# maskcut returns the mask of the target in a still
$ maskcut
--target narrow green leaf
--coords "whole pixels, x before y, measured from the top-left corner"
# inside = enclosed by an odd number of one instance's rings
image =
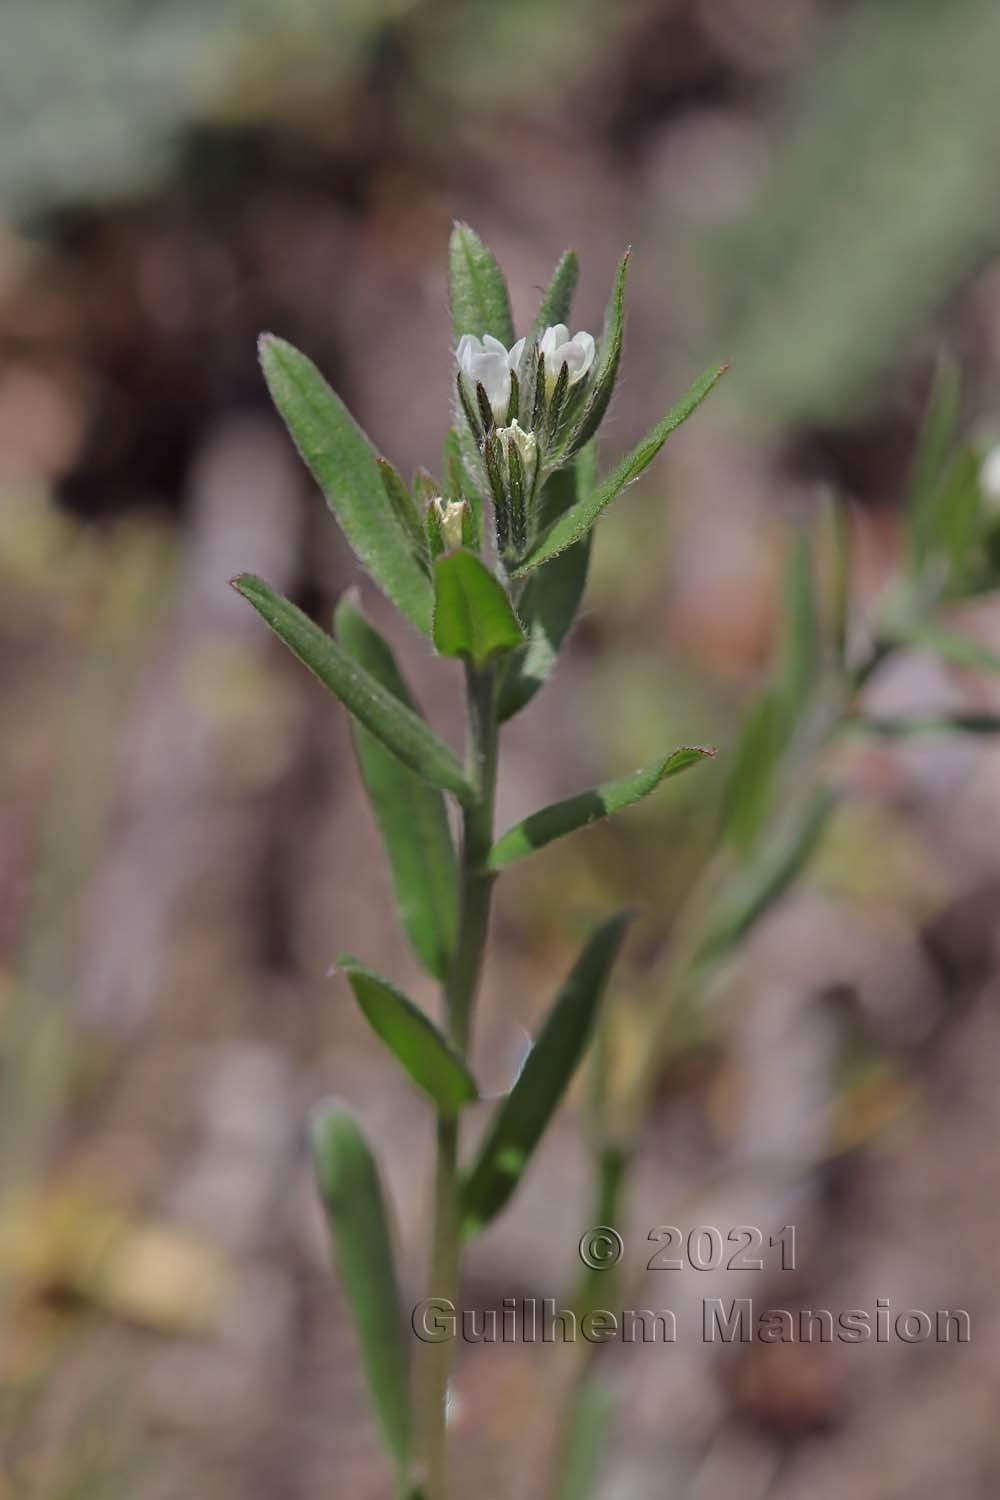
[[[830,568],[831,582],[831,632],[837,660],[842,666],[847,663],[848,642],[851,608],[852,574],[852,543],[849,512],[845,501],[838,495],[833,495],[827,507],[827,523],[828,545],[831,558]]]
[[[809,542],[804,535],[799,535],[793,545],[786,570],[784,584],[784,631],[778,690],[789,722],[796,719],[816,687],[822,667],[822,646],[819,615]]]
[[[555,324],[568,322],[579,275],[579,263],[575,252],[570,249],[565,252],[558,262],[548,289],[544,295],[529,337],[540,337],[547,327]]]
[[[761,696],[753,706],[744,724],[731,759],[731,769],[724,798],[723,825],[725,837],[744,856],[749,854],[770,812],[776,766],[787,742],[788,734],[787,716],[777,696],[772,692]]]
[[[232,580],[232,586],[250,602],[274,632],[305,665],[383,745],[423,779],[468,801],[474,794],[454,753],[435,736],[424,721],[360,666],[296,606],[273,591],[264,581],[248,573]]]
[[[723,364],[706,372],[662,420],[619,465],[607,480],[575,505],[555,522],[515,570],[515,575],[521,575],[544,564],[586,535],[604,510],[628,484],[637,479],[661,449],[669,436],[695,411],[729,367]]]
[[[420,511],[399,473],[387,459],[379,456],[376,461],[386,495],[397,519],[408,537],[414,552],[424,569],[428,571],[427,545]]]
[[[476,1083],[462,1060],[430,1019],[400,990],[349,955],[341,955],[337,965],[345,972],[359,1006],[374,1031],[385,1043],[417,1086],[429,1095],[441,1112],[453,1116],[466,1104],[479,1097]]]
[[[465,1234],[476,1233],[502,1209],[520,1181],[533,1152],[558,1105],[589,1042],[603,989],[624,937],[630,914],[622,912],[601,925],[592,935],[562,987],[513,1088],[499,1104],[475,1162],[461,1189],[461,1215]]]
[[[882,718],[859,714],[845,720],[842,731],[882,739],[902,739],[927,735],[975,734],[984,735],[1000,733],[1000,716],[987,713],[962,713],[934,715],[913,719]]]
[[[478,558],[467,551],[459,550],[437,558],[434,571],[435,593],[434,642],[441,655],[464,658],[479,668],[499,653],[513,649],[523,642],[524,634],[502,585]]]
[[[518,613],[525,629],[526,643],[502,663],[496,712],[503,723],[526,706],[549,677],[555,665],[561,645],[575,619],[584,594],[589,564],[591,537],[587,536],[554,559],[545,570],[528,576],[518,601]],[[578,454],[574,462],[552,473],[539,496],[539,511],[542,524],[550,523],[592,489],[596,446],[592,442]]]
[[[449,248],[450,294],[455,341],[467,333],[481,338],[486,334],[492,335],[509,348],[515,343],[514,330],[506,282],[493,255],[469,225],[457,221],[451,236]]]
[[[931,651],[945,660],[957,666],[993,674],[1000,671],[1000,653],[968,636],[934,624],[918,624],[893,634],[899,644],[917,647]]]
[[[488,862],[491,869],[500,871],[557,839],[633,805],[647,796],[665,780],[714,755],[714,750],[697,747],[683,747],[633,775],[617,779],[543,809],[511,828],[492,848]]]
[[[320,1193],[332,1229],[343,1286],[356,1327],[372,1400],[389,1450],[402,1476],[409,1462],[411,1425],[407,1349],[402,1302],[396,1275],[385,1202],[375,1158],[365,1136],[347,1108],[335,1100],[317,1107],[311,1122],[313,1154]]]
[[[714,961],[729,952],[779,899],[803,870],[819,844],[838,799],[830,788],[824,787],[815,793],[799,822],[790,833],[777,839],[748,869],[746,875],[727,890],[721,908],[709,927],[698,954],[699,961]]]
[[[623,344],[626,282],[631,250],[627,250],[620,263],[606,316],[599,363],[590,385],[590,394],[566,448],[566,457],[572,456],[595,435],[609,406],[617,378]]]
[[[916,560],[921,563],[937,547],[939,526],[944,517],[943,497],[945,475],[957,435],[960,404],[960,379],[957,363],[947,355],[939,360],[917,447],[910,487],[909,516],[912,547]]]
[[[454,945],[457,923],[457,864],[445,803],[440,791],[415,775],[369,731],[356,722],[353,728],[356,755],[388,855],[400,917],[410,943],[425,969],[435,978],[445,979]],[[404,682],[390,648],[347,595],[338,605],[335,617],[336,634],[344,649],[383,687],[415,714],[419,711]]]
[[[417,554],[387,495],[373,449],[359,427],[313,363],[291,345],[269,334],[259,340],[260,360],[268,388],[298,450],[318,483],[352,548],[377,585],[413,624],[430,635],[433,600],[430,583]]]

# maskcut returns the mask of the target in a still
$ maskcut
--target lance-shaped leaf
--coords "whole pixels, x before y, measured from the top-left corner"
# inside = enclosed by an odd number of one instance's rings
[[[263,335],[259,344],[261,365],[273,399],[299,451],[324,494],[354,552],[381,590],[418,629],[430,634],[433,590],[415,549],[387,495],[374,451],[367,439],[311,360],[288,343],[271,335]]]
[[[453,949],[457,923],[457,863],[442,792],[413,773],[369,731],[356,722],[353,727],[355,751],[389,859],[395,894],[404,930],[425,969],[436,978],[444,980]],[[335,622],[337,636],[344,649],[394,697],[415,713],[418,708],[409,693],[388,644],[363,616],[353,600],[345,595],[337,607]]]
[[[575,619],[585,591],[590,552],[591,539],[589,535],[554,559],[544,572],[528,576],[518,602],[518,612],[525,629],[526,643],[506,659],[501,668],[496,710],[502,723],[525,707],[549,677],[555,665],[561,645]],[[556,471],[547,481],[541,496],[541,512],[544,519],[555,519],[586,493],[593,483],[594,445],[590,445],[579,453],[574,463]]]
[[[524,634],[502,585],[480,560],[470,552],[458,550],[436,559],[434,570],[435,598],[434,623],[434,642],[441,655],[462,658],[480,668],[498,654],[515,648],[523,642]]]
[[[471,534],[467,545],[475,552],[481,551],[483,528],[483,502],[478,487],[471,478],[462,439],[457,429],[450,428],[444,441],[443,456],[446,496],[452,499],[464,499],[469,503]]]
[[[815,582],[809,544],[805,536],[799,536],[793,545],[786,570],[784,585],[784,628],[778,692],[789,722],[797,719],[816,687],[822,668],[823,649]]]
[[[571,456],[584,446],[596,433],[608,409],[617,378],[623,344],[626,282],[631,250],[624,255],[619,265],[610,303],[606,314],[599,364],[593,377],[586,403],[567,445],[566,455]]]
[[[913,737],[962,734],[989,735],[1000,733],[1000,716],[987,713],[968,712],[964,713],[933,715],[908,719],[880,718],[859,714],[846,718],[841,731],[881,739],[903,739]]]
[[[953,359],[943,357],[939,362],[919,438],[911,482],[908,512],[911,543],[915,559],[920,565],[939,543],[938,529],[947,516],[942,502],[946,497],[946,474],[954,450],[958,428],[961,396],[959,371]]]
[[[467,333],[482,338],[488,333],[498,339],[509,349],[514,343],[514,330],[506,282],[493,255],[475,232],[466,224],[459,222],[453,228],[449,246],[449,275],[454,334],[456,341]]]
[[[311,1121],[312,1148],[319,1189],[335,1240],[339,1268],[347,1301],[354,1319],[372,1400],[389,1450],[403,1476],[409,1462],[411,1425],[406,1335],[400,1293],[394,1264],[385,1201],[373,1152],[348,1108],[334,1100],[317,1107]]]
[[[579,274],[579,263],[574,250],[567,250],[560,259],[553,274],[551,282],[543,298],[531,330],[531,337],[539,337],[551,325],[568,322]]]
[[[922,648],[931,651],[946,661],[960,667],[991,673],[1000,672],[1000,653],[969,636],[935,624],[917,624],[889,632],[899,644]]]
[[[272,590],[264,581],[249,573],[232,580],[232,586],[250,602],[274,632],[315,676],[340,699],[349,712],[400,760],[428,782],[456,795],[461,800],[468,800],[475,795],[454,753],[433,734],[424,721],[376,680],[295,605]]]
[[[427,1093],[443,1114],[452,1115],[479,1096],[476,1083],[463,1061],[429,1018],[400,990],[349,955],[342,955],[337,962],[346,975],[362,1013],[417,1086]]]
[[[661,421],[616,468],[608,479],[559,517],[515,570],[515,575],[521,575],[544,564],[586,535],[606,508],[624,488],[638,478],[661,449],[669,436],[692,414],[715,386],[729,366],[723,365],[707,371]]]
[[[823,786],[812,797],[796,825],[783,833],[748,868],[747,873],[726,892],[718,912],[711,921],[697,956],[699,962],[713,961],[722,957],[736,945],[787,890],[809,861],[819,844],[838,799],[832,789]]]
[[[556,1109],[590,1040],[601,996],[631,917],[626,911],[603,923],[592,935],[562,987],[514,1085],[497,1108],[474,1165],[462,1186],[460,1204],[464,1232],[471,1235],[491,1220],[506,1204],[521,1178],[533,1152]]]
[[[761,696],[754,705],[741,731],[731,758],[731,768],[724,795],[723,828],[725,837],[744,857],[749,854],[769,814],[773,798],[776,770],[788,738],[788,719],[778,695],[772,691]]]
[[[530,816],[509,830],[492,848],[488,862],[491,870],[500,871],[557,839],[633,805],[649,795],[665,780],[714,755],[714,750],[700,747],[683,747],[633,775],[617,779],[552,805]]]

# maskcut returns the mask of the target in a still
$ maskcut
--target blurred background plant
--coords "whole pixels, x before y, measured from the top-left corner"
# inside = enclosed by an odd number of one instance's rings
[[[778,645],[789,530],[808,532],[827,621],[834,592],[826,528],[831,492],[842,499],[853,559],[852,641],[863,654],[874,614],[901,639],[950,585],[912,531],[914,452],[942,348],[963,370],[959,432],[981,453],[995,440],[1000,337],[994,77],[1000,21],[990,1],[626,0],[621,5],[445,3],[265,6],[7,0],[0,22],[0,406],[3,987],[4,1211],[5,1484],[15,1494],[83,1494],[109,1388],[125,1435],[100,1480],[114,1494],[241,1496],[382,1495],[386,1483],[310,1193],[299,1125],[309,1101],[331,1089],[356,1100],[390,1161],[403,1251],[418,1242],[426,1149],[415,1104],[388,1098],[375,1049],[322,976],[345,934],[406,972],[406,955],[376,919],[389,893],[373,830],[356,810],[348,741],[321,701],[246,625],[224,579],[250,566],[317,613],[353,579],[264,404],[253,340],[270,326],[307,348],[403,472],[429,462],[451,376],[441,252],[453,216],[477,223],[509,272],[519,327],[565,243],[587,252],[579,326],[596,326],[620,239],[636,244],[624,393],[610,416],[604,456],[616,458],[714,354],[735,358],[727,388],[601,532],[586,606],[559,674],[511,733],[501,823],[683,738],[718,744],[718,767],[536,862],[499,912],[484,1017],[497,1088],[569,954],[563,912],[649,901],[616,993],[615,1080],[636,1076],[681,904],[713,845],[740,725]],[[718,1364],[692,1335],[668,1353],[597,1361],[617,1415],[600,1482],[614,1495],[795,1495],[820,1491],[992,1494],[1000,1465],[991,1410],[1000,1350],[988,1304],[992,1287],[997,759],[984,737],[897,733],[899,721],[988,720],[997,711],[995,607],[964,588],[933,620],[980,651],[915,638],[871,675],[858,728],[822,761],[843,796],[809,867],[715,975],[683,1050],[658,1069],[622,1230],[634,1272],[657,1222],[799,1224],[801,1276],[779,1279],[780,1303],[958,1305],[982,1309],[970,1350],[733,1349]],[[574,1360],[500,1347],[462,1350],[454,1400],[471,1486],[537,1494]],[[483,1239],[465,1297],[479,1305],[569,1285],[590,1208],[586,1090],[579,1091],[509,1223]],[[457,730],[405,636],[399,654],[438,725]],[[686,1273],[637,1291],[658,1306],[717,1291]]]

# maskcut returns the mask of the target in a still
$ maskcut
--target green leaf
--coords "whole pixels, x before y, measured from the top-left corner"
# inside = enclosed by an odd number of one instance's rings
[[[901,739],[926,735],[976,734],[983,735],[1000,733],[1000,716],[987,713],[970,712],[935,715],[913,719],[882,718],[859,714],[844,720],[843,732],[860,734],[882,739]]]
[[[628,912],[616,915],[595,930],[564,983],[515,1084],[498,1106],[474,1165],[462,1186],[460,1204],[464,1233],[473,1234],[485,1225],[503,1208],[520,1181],[533,1152],[556,1109],[590,1040],[601,996],[630,919]]]
[[[1000,672],[1000,654],[971,637],[934,624],[922,625],[918,624],[892,633],[893,637],[899,644],[917,647],[931,651],[945,660],[960,667],[991,673]]]
[[[443,1114],[454,1115],[466,1104],[478,1098],[476,1083],[462,1060],[428,1017],[402,992],[349,955],[341,955],[337,965],[345,972],[359,1006],[369,1023],[420,1089],[428,1094]]]
[[[387,495],[373,449],[359,427],[313,363],[291,345],[269,334],[259,340],[260,361],[270,392],[298,450],[319,485],[355,553],[381,590],[419,630],[430,635],[433,602],[430,583],[417,554]]]
[[[426,538],[420,511],[399,473],[388,460],[379,456],[376,461],[386,495],[397,519],[409,539],[411,546],[423,569],[429,573]]]
[[[661,421],[619,465],[605,482],[580,500],[554,523],[514,571],[519,576],[549,561],[588,533],[604,510],[628,484],[637,479],[661,449],[669,436],[694,412],[729,367],[722,365],[707,371]]]
[[[619,265],[615,283],[606,316],[599,364],[591,382],[589,396],[566,448],[566,456],[572,456],[594,436],[609,406],[617,378],[622,349],[624,329],[625,290],[631,251],[627,249]]]
[[[467,224],[456,222],[451,236],[449,248],[450,294],[455,341],[467,333],[482,338],[486,333],[496,337],[509,349],[515,341],[512,316],[506,283],[495,259],[478,235]]]
[[[752,708],[744,724],[731,760],[731,769],[724,798],[723,827],[726,839],[744,856],[748,855],[770,811],[776,766],[787,742],[787,717],[777,696],[772,692],[762,695]]]
[[[355,722],[353,730],[356,755],[388,855],[400,918],[411,944],[426,971],[439,980],[445,979],[454,945],[457,923],[457,864],[443,795],[406,767],[371,732]],[[335,621],[336,634],[344,649],[387,691],[414,713],[418,711],[387,644],[347,595],[337,606]]]
[[[917,447],[910,489],[909,516],[912,548],[918,564],[937,548],[939,527],[944,517],[944,508],[941,503],[945,492],[944,479],[957,435],[960,405],[960,376],[955,360],[943,356],[939,361]]]
[[[502,585],[478,558],[468,551],[458,550],[437,558],[434,570],[435,596],[434,625],[434,642],[441,655],[464,658],[479,668],[498,654],[512,649],[522,643],[524,634]]]
[[[518,613],[525,629],[526,643],[504,661],[500,675],[497,710],[502,723],[524,708],[552,673],[563,641],[577,614],[586,586],[591,540],[589,535],[554,559],[544,572],[529,575],[518,601]],[[554,519],[570,507],[585,490],[587,475],[592,466],[594,453],[592,443],[577,456],[575,462],[553,473],[541,492],[539,508],[544,521]]]
[[[825,832],[829,819],[837,804],[837,796],[830,788],[822,787],[814,794],[801,818],[789,834],[779,838],[754,861],[743,878],[739,878],[727,889],[719,911],[711,922],[698,954],[698,962],[714,961],[731,951],[785,892],[808,863]]]
[[[530,816],[509,830],[493,847],[487,862],[493,871],[500,871],[557,839],[635,804],[651,793],[665,780],[714,755],[714,751],[706,748],[683,747],[635,774],[606,783],[586,792],[552,805]]]
[[[319,1189],[335,1240],[341,1279],[356,1327],[372,1400],[389,1450],[403,1476],[409,1461],[411,1425],[407,1349],[402,1303],[395,1269],[385,1203],[374,1155],[358,1124],[346,1107],[334,1100],[317,1107],[311,1122],[312,1147]]]
[[[296,606],[273,591],[264,581],[248,573],[232,580],[232,586],[250,602],[274,632],[302,662],[386,748],[423,779],[456,795],[461,800],[470,800],[475,795],[454,753],[435,736],[424,721],[360,666]]]
[[[817,597],[809,544],[806,536],[800,535],[793,545],[786,570],[784,585],[784,637],[778,691],[788,719],[791,723],[799,716],[816,687],[822,667],[822,645]]]
[[[575,252],[570,249],[563,253],[556,267],[550,284],[544,296],[530,333],[530,337],[539,338],[548,326],[568,322],[579,275],[579,263]]]

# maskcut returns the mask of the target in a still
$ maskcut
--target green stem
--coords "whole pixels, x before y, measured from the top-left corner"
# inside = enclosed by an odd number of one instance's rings
[[[485,866],[492,843],[498,740],[495,671],[491,667],[478,672],[467,668],[467,773],[478,794],[463,810],[458,936],[444,992],[448,1035],[461,1056],[467,1055],[487,933],[494,876]],[[460,1227],[458,1220],[458,1122],[444,1115],[438,1117],[433,1234],[428,1295],[455,1303],[459,1289]],[[421,1385],[422,1427],[422,1460],[428,1500],[446,1500],[446,1401],[451,1362],[451,1340],[427,1345]]]

